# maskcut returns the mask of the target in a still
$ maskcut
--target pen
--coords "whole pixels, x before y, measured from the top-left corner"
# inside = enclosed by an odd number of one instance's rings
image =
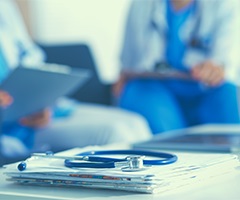
[[[51,154],[46,153],[48,154],[42,153],[33,153],[32,156],[33,157],[49,158],[56,159],[61,159],[76,160],[86,160],[86,161],[88,160],[88,156],[63,156]]]
[[[32,158],[47,158],[54,159],[75,160],[84,160],[88,161],[89,157],[87,156],[56,156],[51,152],[45,152],[47,153],[42,154],[44,153],[33,153],[31,157]],[[24,171],[27,167],[27,163],[28,159],[24,161],[23,161],[18,164],[17,169],[20,171]]]

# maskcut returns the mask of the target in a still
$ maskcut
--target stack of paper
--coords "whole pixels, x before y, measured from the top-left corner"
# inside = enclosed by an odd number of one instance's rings
[[[36,159],[32,158],[27,161],[27,169],[24,171],[17,171],[17,164],[6,165],[5,173],[8,177],[8,180],[18,183],[23,184],[62,186],[87,187],[98,188],[121,190],[149,193],[155,193],[169,190],[186,185],[193,184],[197,182],[232,172],[234,167],[240,164],[239,163],[237,156],[229,154],[217,154],[183,153],[177,153],[178,159],[176,163],[168,165],[155,166],[143,171],[137,172],[125,172],[121,171],[121,168],[110,169],[76,168],[68,168],[64,166],[64,161],[59,159],[40,158]],[[72,156],[83,151],[83,149],[75,149],[72,151],[68,151],[67,154]]]

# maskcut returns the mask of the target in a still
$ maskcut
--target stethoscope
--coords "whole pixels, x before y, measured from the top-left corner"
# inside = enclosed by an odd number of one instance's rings
[[[173,163],[177,161],[177,156],[173,154],[167,153],[150,151],[136,150],[108,150],[104,151],[89,151],[78,154],[74,156],[59,156],[48,152],[44,154],[40,154],[38,153],[32,154],[32,157],[37,158],[63,159],[64,159],[64,163],[65,167],[72,168],[121,168],[122,171],[128,172],[141,171],[146,169],[152,166],[161,165],[165,165]],[[17,167],[19,171],[24,171],[27,167],[27,160],[19,163]],[[117,156],[124,155],[128,155],[124,158],[104,157],[107,155],[119,155]],[[146,155],[156,159],[145,159]]]

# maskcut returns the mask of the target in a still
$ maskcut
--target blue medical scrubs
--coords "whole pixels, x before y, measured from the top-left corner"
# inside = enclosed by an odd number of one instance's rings
[[[129,81],[125,86],[119,102],[120,107],[140,113],[147,119],[153,134],[162,133],[160,132],[176,129],[183,128],[194,125],[209,123],[238,123],[240,122],[237,99],[237,87],[234,85],[227,82],[217,87],[208,87],[199,82],[193,81],[166,79],[167,80],[147,79],[135,79]],[[169,29],[167,37],[166,59],[168,63],[178,69],[186,72],[187,68],[183,66],[182,62],[187,43],[186,45],[179,37],[179,30],[193,10],[195,5],[194,3],[179,11],[175,11],[172,7],[168,0],[166,17]]]

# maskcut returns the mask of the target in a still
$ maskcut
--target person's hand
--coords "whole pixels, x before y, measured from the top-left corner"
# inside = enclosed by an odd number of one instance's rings
[[[40,128],[45,126],[48,125],[51,119],[51,110],[47,108],[39,112],[34,114],[20,119],[20,123],[25,126],[27,126],[33,128]]]
[[[220,85],[223,82],[224,78],[224,69],[220,66],[216,65],[212,62],[211,61],[207,61],[193,67],[191,71],[191,75],[193,79],[201,82],[213,87],[216,86]]]
[[[0,106],[2,107],[6,107],[10,105],[13,101],[13,98],[6,92],[2,90],[0,90]]]
[[[127,79],[125,74],[122,73],[119,78],[117,82],[113,85],[112,90],[113,94],[115,97],[119,97],[121,93],[126,82],[126,78]]]

